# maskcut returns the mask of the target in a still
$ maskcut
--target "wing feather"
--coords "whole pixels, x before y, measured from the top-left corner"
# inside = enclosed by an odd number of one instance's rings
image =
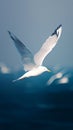
[[[39,51],[35,54],[34,59],[35,63],[38,65],[42,65],[43,61],[48,54],[50,53],[57,43],[58,40],[61,34],[62,30],[62,25],[60,25],[54,32],[49,38],[48,36],[48,38],[42,46]]]
[[[25,71],[31,70],[34,65],[33,55],[32,54],[26,46],[17,38],[14,34],[9,31],[8,32],[11,38],[14,42],[15,45],[21,56],[23,63]]]

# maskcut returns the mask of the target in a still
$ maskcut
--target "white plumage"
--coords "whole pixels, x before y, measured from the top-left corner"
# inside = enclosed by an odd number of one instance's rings
[[[30,52],[28,48],[26,48],[26,47],[14,34],[9,31],[8,31],[10,36],[14,42],[16,47],[18,50],[21,56],[23,63],[25,71],[29,71],[24,74],[24,75],[17,79],[18,80],[22,79],[27,77],[40,75],[42,73],[46,71],[49,71],[46,67],[42,66],[43,61],[48,54],[50,53],[57,43],[57,42],[61,35],[62,29],[62,25],[59,25],[52,35],[48,37],[48,38],[44,43],[38,52],[33,56],[31,52]],[[15,79],[14,81],[16,81]]]

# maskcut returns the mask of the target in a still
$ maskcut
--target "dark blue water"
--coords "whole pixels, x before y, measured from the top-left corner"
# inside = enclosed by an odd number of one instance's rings
[[[51,72],[50,74],[46,73],[42,74],[41,76],[35,77],[31,77],[31,78],[20,81],[13,83],[12,82],[13,79],[15,79],[21,75],[20,73],[16,74],[0,74],[0,130],[66,130],[73,130],[73,70],[71,69],[69,69],[66,73],[65,71],[65,76],[67,73],[67,76],[70,75],[69,78],[69,82],[65,83],[58,83],[59,79],[55,79],[50,85],[47,84],[48,80],[55,74]]]

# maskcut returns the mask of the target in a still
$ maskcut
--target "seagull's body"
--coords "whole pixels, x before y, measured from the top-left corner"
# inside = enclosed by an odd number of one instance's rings
[[[9,31],[8,31],[10,36],[14,42],[16,47],[18,50],[21,56],[23,63],[25,72],[26,71],[27,71],[24,75],[15,80],[14,81],[23,79],[27,77],[36,76],[41,74],[46,71],[51,71],[49,70],[44,66],[42,66],[43,61],[48,54],[50,53],[57,43],[57,42],[60,37],[62,30],[62,25],[59,25],[52,35],[50,36],[49,37],[45,42],[37,53],[33,56],[31,52],[26,47],[14,34]]]
[[[12,81],[14,81],[14,82],[18,80],[19,80],[33,76],[37,76],[46,71],[50,72],[51,71],[46,68],[47,67],[42,66],[38,66],[40,67],[35,67],[31,70],[27,72],[23,75],[17,79]]]

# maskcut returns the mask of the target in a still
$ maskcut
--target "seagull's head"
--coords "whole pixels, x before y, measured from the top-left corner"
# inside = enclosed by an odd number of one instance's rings
[[[42,72],[47,72],[45,71],[50,72],[52,72],[44,66],[39,66],[39,71]]]

